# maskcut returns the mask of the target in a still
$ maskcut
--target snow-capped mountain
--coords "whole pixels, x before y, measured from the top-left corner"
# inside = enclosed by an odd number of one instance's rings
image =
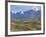
[[[26,11],[20,11],[15,13],[11,12],[11,19],[17,19],[21,20],[30,19],[34,18],[35,19],[41,19],[41,10],[39,9],[35,9],[34,7],[34,9]]]

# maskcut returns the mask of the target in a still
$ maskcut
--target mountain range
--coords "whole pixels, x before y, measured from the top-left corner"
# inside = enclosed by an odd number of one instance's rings
[[[12,12],[10,12],[11,16],[11,19],[21,20],[25,20],[29,19],[33,20],[31,19],[35,20],[34,19],[40,20],[41,18],[41,10],[36,11],[32,10],[26,10],[28,11],[23,11],[23,14],[21,13],[22,11],[16,13],[16,14]]]

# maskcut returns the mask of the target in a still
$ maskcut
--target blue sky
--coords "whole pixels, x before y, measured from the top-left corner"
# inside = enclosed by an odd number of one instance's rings
[[[29,6],[17,5],[10,5],[10,11],[14,13],[16,13],[20,11],[25,11],[30,10],[32,9],[36,11],[42,8],[39,6]],[[22,12],[22,13],[23,13],[24,12]]]

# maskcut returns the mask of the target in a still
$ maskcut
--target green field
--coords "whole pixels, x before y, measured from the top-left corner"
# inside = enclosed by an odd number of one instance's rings
[[[28,20],[11,20],[11,32],[20,31],[32,31],[41,30],[41,22],[40,21],[36,21]]]

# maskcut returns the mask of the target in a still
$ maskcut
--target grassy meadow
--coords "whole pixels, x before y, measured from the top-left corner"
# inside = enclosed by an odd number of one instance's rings
[[[40,21],[36,21],[28,20],[11,20],[11,32],[20,31],[32,31],[41,30],[41,22]]]

